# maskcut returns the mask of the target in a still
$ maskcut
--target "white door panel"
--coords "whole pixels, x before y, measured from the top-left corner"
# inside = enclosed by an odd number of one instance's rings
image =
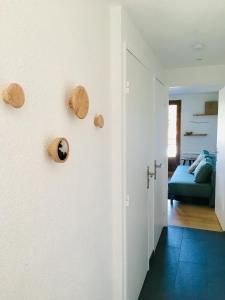
[[[167,222],[167,210],[168,178],[167,147],[168,113],[168,90],[161,82],[156,79],[155,82],[155,155],[156,165],[161,167],[156,168],[156,173],[154,203],[154,247],[156,248],[159,238],[163,228]]]
[[[152,221],[152,217],[153,189],[153,178],[150,184],[150,190],[147,189],[147,165],[152,168],[153,156],[153,89],[150,71],[145,68],[133,55],[127,52],[126,59],[126,77],[128,84],[125,108],[125,115],[126,123],[125,133],[126,139],[125,143],[126,169],[126,191],[129,201],[129,205],[126,209],[125,223],[126,231],[126,283],[127,299],[132,300],[137,300],[143,284],[148,268],[149,253],[153,251],[153,245],[152,241],[153,233],[149,231],[149,225]]]
[[[225,231],[225,171],[224,173],[225,167],[225,133],[224,135],[225,129],[225,88],[224,88],[220,91],[219,95],[218,118],[217,142],[217,155],[216,178],[216,191],[215,206],[215,210],[222,227]]]

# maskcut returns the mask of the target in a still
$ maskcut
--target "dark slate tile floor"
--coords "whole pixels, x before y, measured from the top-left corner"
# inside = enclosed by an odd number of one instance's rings
[[[225,233],[185,228],[171,226],[164,228],[155,253],[151,261],[150,270],[147,275],[140,295],[139,300],[211,300],[225,300]]]

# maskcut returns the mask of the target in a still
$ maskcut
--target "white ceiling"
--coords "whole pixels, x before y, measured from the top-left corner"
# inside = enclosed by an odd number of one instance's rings
[[[194,66],[216,64],[225,64],[225,0],[111,0],[115,3],[123,4],[131,17],[165,67],[171,68],[176,67]],[[192,46],[197,43],[201,43],[205,45],[204,49],[200,50],[194,50]],[[203,58],[203,61],[198,61],[197,58]]]
[[[213,85],[203,86],[198,85],[194,86],[186,87],[179,86],[175,87],[171,87],[169,88],[169,92],[170,96],[173,95],[190,94],[207,93],[217,92],[224,86],[218,85]]]

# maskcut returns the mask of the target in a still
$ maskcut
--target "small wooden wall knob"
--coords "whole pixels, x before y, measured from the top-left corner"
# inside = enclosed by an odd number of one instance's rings
[[[24,92],[22,88],[19,84],[15,83],[13,83],[9,85],[8,88],[3,91],[3,99],[6,103],[11,105],[15,108],[19,108],[22,107],[25,101],[25,96]]]
[[[99,115],[95,117],[94,120],[94,124],[96,127],[103,128],[104,126],[104,117],[101,115]]]
[[[55,162],[59,163],[63,163],[68,159],[69,153],[69,144],[66,138],[57,138],[53,140],[53,141],[48,147],[48,152],[51,157]]]
[[[87,116],[89,109],[89,98],[86,89],[82,86],[77,86],[74,90],[72,95],[69,100],[69,105],[71,109],[72,109],[74,113],[78,118],[83,119]]]

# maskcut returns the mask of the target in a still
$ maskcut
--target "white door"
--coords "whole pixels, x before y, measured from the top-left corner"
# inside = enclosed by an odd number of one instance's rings
[[[225,133],[225,88],[223,88],[219,93],[218,119],[217,142],[217,156],[216,179],[216,191],[215,206],[215,210],[221,225],[224,230],[225,230]]]
[[[167,212],[168,190],[168,169],[167,148],[168,114],[168,88],[163,85],[159,80],[155,79],[155,170],[156,174],[154,192],[155,190],[154,201],[154,248],[156,248],[160,235],[164,226],[167,225]]]
[[[153,179],[150,182],[150,190],[147,189],[147,168],[153,160],[153,122],[153,86],[150,71],[145,68],[134,56],[127,51],[126,58],[126,65],[127,91],[125,109],[125,114],[126,124],[125,133],[126,139],[125,143],[126,169],[126,190],[128,205],[126,209],[125,223],[126,237],[126,248],[125,252],[126,260],[126,297],[130,300],[137,300],[143,284],[148,269],[149,261],[149,254],[153,249],[152,241],[147,239],[154,234],[149,232],[149,226],[151,215],[152,197],[148,197],[152,193]]]

